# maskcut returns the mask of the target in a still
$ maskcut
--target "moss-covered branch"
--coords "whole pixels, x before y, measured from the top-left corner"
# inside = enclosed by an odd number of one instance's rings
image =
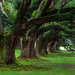
[[[17,17],[15,21],[15,24],[19,23],[17,22],[22,23],[23,18],[24,20],[24,15],[25,15],[31,3],[31,0],[23,0],[19,9],[19,13],[18,11]]]
[[[61,13],[66,13],[71,11],[75,9],[75,7],[70,7],[66,8],[62,8],[60,12]],[[44,14],[47,15],[52,15],[57,13],[59,9],[53,9],[48,11]]]
[[[13,27],[12,25],[10,32],[9,30],[9,35],[11,35],[15,33],[15,34],[19,33],[18,35],[20,35],[20,33],[19,32],[21,28],[22,24],[24,24],[24,16],[26,13],[30,5],[31,1],[32,0],[23,0],[20,7],[15,21]]]
[[[61,30],[58,35],[57,33],[58,39],[62,39],[63,36],[67,38],[70,37],[75,37],[74,35],[65,33],[63,31],[61,34]]]
[[[59,30],[72,35],[75,35],[75,29],[69,29],[68,26],[58,25],[48,25],[48,26],[40,28],[37,33],[37,38],[43,33],[49,30],[54,29]]]
[[[45,23],[56,21],[56,22],[61,21],[72,21],[74,17],[74,14],[70,13],[65,13],[63,14],[59,13],[61,14],[56,14],[49,17],[50,16],[48,16],[41,18],[34,19],[28,22],[28,23],[25,25],[30,26],[25,29],[23,29],[23,33],[24,32],[28,30],[34,26],[36,25],[40,25],[41,23],[41,25]]]
[[[44,16],[44,15],[49,7],[52,1],[53,0],[45,0],[45,2],[38,16],[38,17],[43,16]]]
[[[37,12],[37,15],[35,14],[33,17],[35,16],[35,18],[38,18],[44,16],[45,13],[45,14],[50,5],[52,0],[46,0],[46,1],[42,1],[37,11],[36,11]],[[29,35],[30,33],[34,33],[38,27],[40,27],[42,24],[39,24],[39,26],[37,25],[32,28],[31,28],[31,30],[29,31]],[[36,15],[36,16],[35,15]]]

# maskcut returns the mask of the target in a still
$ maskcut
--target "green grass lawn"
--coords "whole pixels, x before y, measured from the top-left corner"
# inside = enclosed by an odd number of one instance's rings
[[[73,54],[70,52],[65,51],[61,51],[58,53],[50,53],[49,55],[43,56],[38,56],[39,59],[43,59],[40,61],[35,60],[37,59],[30,59],[26,60],[28,59],[24,59],[22,60],[18,59],[19,63],[23,64],[24,65],[30,65],[30,67],[33,66],[42,67],[47,67],[52,68],[50,70],[42,71],[37,71],[39,70],[34,71],[28,70],[30,71],[23,71],[25,70],[17,71],[10,71],[12,72],[6,71],[2,71],[1,70],[0,75],[75,75],[75,56],[74,52]],[[20,50],[16,50],[15,53],[16,57],[20,56],[20,52],[22,52]],[[43,61],[46,60],[48,61]],[[33,68],[35,69],[36,67]],[[32,60],[34,61],[31,61]]]

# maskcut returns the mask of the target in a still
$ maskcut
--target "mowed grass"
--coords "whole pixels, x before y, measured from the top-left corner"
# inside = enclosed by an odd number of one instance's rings
[[[73,54],[70,52],[65,51],[61,51],[58,53],[51,53],[48,55],[42,56],[38,56],[39,59],[43,59],[48,61],[38,61],[35,59],[30,59],[26,60],[28,59],[24,59],[22,60],[18,59],[19,63],[24,64],[22,65],[26,65],[35,66],[35,69],[37,65],[39,68],[39,66],[43,67],[47,67],[52,68],[50,70],[46,71],[29,71],[31,70],[27,71],[13,71],[9,72],[9,71],[4,72],[0,72],[0,75],[39,75],[37,74],[42,75],[75,75],[75,56],[74,52]],[[20,52],[22,52],[20,50],[16,50],[15,53],[16,57],[20,56]],[[32,60],[34,61],[31,61]]]
[[[57,69],[56,68],[49,71],[21,71],[21,72],[16,72],[16,71],[13,71],[13,72],[0,72],[0,75],[75,75],[75,72],[74,72],[75,70],[74,69],[72,70],[72,69],[61,69],[61,68],[59,68]],[[56,70],[55,70],[56,69]]]

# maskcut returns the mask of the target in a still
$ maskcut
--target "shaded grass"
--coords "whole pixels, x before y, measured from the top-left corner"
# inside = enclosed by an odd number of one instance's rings
[[[75,75],[75,69],[69,69],[61,68],[57,68],[59,69],[54,70],[56,69],[53,69],[49,71],[22,71],[16,72],[18,71],[8,72],[0,72],[0,75],[9,75],[7,74],[12,75]]]

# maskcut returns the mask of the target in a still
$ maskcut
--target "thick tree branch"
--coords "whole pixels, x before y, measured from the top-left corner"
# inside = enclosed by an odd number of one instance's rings
[[[38,17],[43,16],[44,16],[44,15],[49,7],[52,1],[53,0],[45,0],[45,2],[42,8],[41,9],[40,13],[39,13]]]
[[[48,25],[50,26],[43,27],[38,30],[37,34],[37,38],[43,33],[49,30],[53,29],[57,30],[62,31],[68,34],[75,35],[75,29],[70,29],[66,26],[58,25]]]
[[[37,15],[34,17],[37,18],[44,16],[44,15],[46,11],[49,7],[50,5],[52,0],[43,0],[40,5],[38,11]],[[42,24],[43,23],[40,24],[35,26],[31,29],[29,33],[33,31],[33,34],[38,28],[38,26],[39,28]]]
[[[57,13],[60,13],[61,9],[69,2],[65,2],[60,8]]]
[[[53,8],[55,4],[55,0],[52,0],[49,10]]]
[[[20,25],[22,22],[23,21],[25,13],[25,15],[31,3],[31,0],[23,0],[21,5],[18,14],[17,14],[17,18],[16,17],[15,24],[17,24],[18,25],[19,24]],[[19,22],[19,23],[18,22]],[[18,23],[18,24],[17,24]]]
[[[16,35],[16,33],[18,36],[21,31],[22,26],[24,23],[24,15],[25,15],[27,11],[29,6],[30,6],[31,2],[31,0],[23,0],[18,13],[15,21],[13,26],[11,28],[11,32],[10,30],[9,35],[14,34]],[[17,34],[17,33],[18,33],[19,34]]]
[[[62,14],[56,14],[49,17],[46,17],[34,19],[30,21],[25,25],[28,26],[28,27],[23,30],[23,32],[28,30],[34,26],[37,25],[50,22],[57,21],[55,22],[62,21],[72,21],[74,17],[74,15],[70,13],[66,13]]]
[[[67,8],[62,8],[60,12],[61,13],[65,13],[70,12],[75,9],[75,7],[71,7]],[[57,13],[59,9],[53,9],[48,11],[44,14],[47,15],[52,15]]]

